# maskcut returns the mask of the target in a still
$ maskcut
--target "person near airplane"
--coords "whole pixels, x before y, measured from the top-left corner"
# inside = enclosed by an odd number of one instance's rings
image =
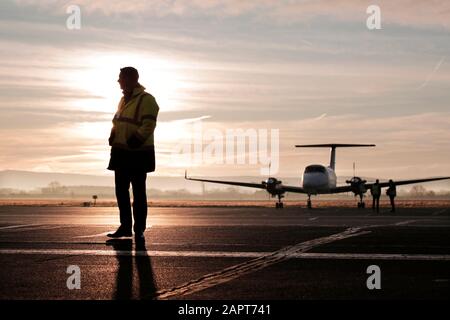
[[[130,237],[132,233],[133,215],[134,223],[135,240],[145,241],[144,232],[146,228],[147,210],[146,181],[147,173],[155,171],[154,131],[156,124],[159,107],[154,97],[145,91],[144,87],[138,82],[139,76],[138,71],[132,67],[121,68],[118,81],[124,95],[120,100],[117,112],[114,117],[109,143],[111,147],[111,155],[108,169],[115,171],[115,188],[117,201],[120,213],[120,227],[113,233],[106,235],[111,238]],[[133,204],[131,205],[129,190],[131,183],[133,191]]]
[[[386,189],[386,193],[389,197],[391,206],[391,212],[395,212],[396,211],[395,206],[395,198],[397,194],[396,190],[396,186],[392,179],[390,180],[389,181],[389,186],[387,190]]]
[[[370,190],[371,190],[371,194],[373,199],[372,209],[378,213],[379,211],[379,202],[381,194],[381,188],[379,184],[379,179],[376,179],[376,181],[372,186]]]

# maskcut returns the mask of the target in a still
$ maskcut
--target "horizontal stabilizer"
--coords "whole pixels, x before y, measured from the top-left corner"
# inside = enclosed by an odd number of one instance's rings
[[[333,148],[340,147],[373,147],[376,145],[374,144],[309,144],[305,145],[295,145],[295,147],[313,147],[311,148],[318,147],[329,147]]]
[[[315,144],[299,145],[295,145],[295,147],[300,148],[319,148],[326,147],[331,148],[330,161],[330,168],[335,169],[336,147],[373,147],[376,145],[374,144],[342,144],[332,143],[330,144]]]

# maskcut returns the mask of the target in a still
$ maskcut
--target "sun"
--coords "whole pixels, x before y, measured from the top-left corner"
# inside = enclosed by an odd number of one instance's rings
[[[145,87],[147,92],[151,93],[155,97],[163,112],[178,110],[181,105],[179,91],[184,86],[180,63],[152,56],[146,56],[139,54],[117,53],[93,53],[79,58],[75,64],[83,67],[69,73],[66,77],[65,82],[70,88],[80,90],[83,95],[70,101],[70,107],[80,110],[86,111],[109,112],[114,113],[122,93],[117,81],[120,68],[127,66],[132,66],[139,70],[140,77],[139,82]]]
[[[184,104],[182,91],[190,85],[185,73],[186,68],[179,62],[148,55],[118,52],[112,53],[97,52],[93,53],[79,54],[77,58],[69,62],[73,68],[64,75],[63,82],[69,91],[78,93],[68,95],[66,108],[92,115],[82,121],[74,122],[72,126],[60,128],[62,134],[68,138],[82,141],[83,149],[78,150],[83,159],[90,159],[92,166],[102,167],[107,160],[108,152],[107,141],[112,124],[111,120],[117,109],[118,102],[122,96],[122,92],[117,81],[121,67],[132,66],[138,70],[140,75],[139,82],[145,87],[147,92],[154,96],[160,108],[160,113],[180,110]],[[158,123],[155,133],[158,137],[160,151],[167,153],[171,146],[179,144],[180,139],[189,135],[188,128],[175,121]],[[170,160],[170,149],[167,162]]]

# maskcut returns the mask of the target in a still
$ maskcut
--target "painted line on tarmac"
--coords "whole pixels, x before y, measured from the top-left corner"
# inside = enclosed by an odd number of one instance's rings
[[[432,216],[435,216],[440,215],[448,210],[448,208],[443,208],[445,209],[441,209],[436,211],[432,213]]]
[[[38,226],[41,224],[25,224],[21,225],[14,225],[10,226],[0,227],[0,230],[11,229],[27,227],[34,226]]]
[[[137,257],[141,256],[158,257],[188,257],[211,258],[262,258],[268,256],[273,256],[281,258],[308,259],[356,260],[403,260],[426,261],[450,261],[450,255],[433,254],[429,255],[423,254],[399,254],[355,253],[295,253],[287,254],[283,253],[275,254],[271,252],[239,252],[217,251],[158,251],[150,250],[146,251],[126,250],[112,250],[64,249],[0,249],[0,254],[7,254],[46,255],[72,255],[101,256],[128,256]]]
[[[169,257],[217,257],[224,258],[228,257],[235,258],[257,258],[272,253],[268,252],[247,252],[207,251],[169,251],[141,250],[143,251],[135,250],[102,250],[80,249],[0,249],[0,254],[5,254],[44,255],[74,255],[97,256],[134,256]]]
[[[113,233],[117,230],[110,230],[112,231],[108,231],[101,233],[91,235],[77,236],[73,237],[74,239],[87,238],[92,238],[96,237],[105,236],[110,233]]]
[[[291,258],[312,259],[329,259],[356,260],[402,260],[425,261],[450,261],[450,255],[444,254],[445,255],[435,254],[428,255],[424,254],[384,254],[350,253],[352,254],[346,253],[300,253],[298,254],[293,254]]]
[[[77,236],[73,237],[73,239],[88,238],[92,238],[96,237],[105,236],[110,233],[113,233],[117,230],[110,230],[112,231],[108,231],[101,233],[90,235]],[[153,225],[149,225],[148,227],[147,225],[147,230],[151,228],[152,226]]]
[[[402,226],[417,222],[417,220],[405,220],[407,221],[402,221],[394,224],[394,226]]]
[[[371,231],[361,231],[361,228],[349,228],[342,232],[328,236],[306,241],[295,245],[286,247],[271,253],[224,269],[220,271],[208,274],[196,279],[175,287],[169,289],[157,291],[155,294],[147,298],[161,299],[165,299],[187,295],[213,287],[220,284],[225,283],[249,273],[257,271],[288,259],[294,254],[308,251],[315,247],[336,241],[369,233]]]
[[[21,241],[7,240],[0,240],[0,245],[8,245],[33,244],[38,245],[43,244],[66,245],[103,245],[108,244],[104,241],[60,241],[50,240],[46,241],[38,240],[25,240]],[[214,244],[203,242],[205,243],[198,242],[194,243],[190,242],[151,242],[151,246],[173,246],[180,247],[209,246],[244,247],[249,245],[246,243],[212,243]],[[117,240],[132,239],[132,237],[125,237]],[[108,239],[107,241],[113,240],[115,239]]]
[[[223,283],[228,282],[246,274],[254,272],[288,259],[297,254],[303,254],[315,247],[352,237],[354,237],[370,233],[372,232],[363,230],[382,226],[384,225],[367,225],[359,227],[351,227],[340,233],[307,241],[291,246],[286,247],[270,254],[259,257],[214,273],[208,274],[196,279],[176,287],[164,290],[157,291],[156,294],[148,298],[161,299],[165,299],[187,295],[210,288]],[[412,220],[404,222],[412,223]]]
[[[68,226],[66,225],[45,225],[39,224],[41,225],[33,225],[29,227],[25,227],[16,229],[12,229],[7,230],[12,232],[9,233],[18,232],[26,232],[40,230],[49,230],[63,228]]]

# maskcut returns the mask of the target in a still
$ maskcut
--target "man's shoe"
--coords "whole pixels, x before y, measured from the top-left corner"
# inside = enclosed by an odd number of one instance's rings
[[[132,236],[132,232],[130,231],[126,231],[120,228],[116,231],[117,232],[107,234],[107,237],[113,238],[130,237]]]

